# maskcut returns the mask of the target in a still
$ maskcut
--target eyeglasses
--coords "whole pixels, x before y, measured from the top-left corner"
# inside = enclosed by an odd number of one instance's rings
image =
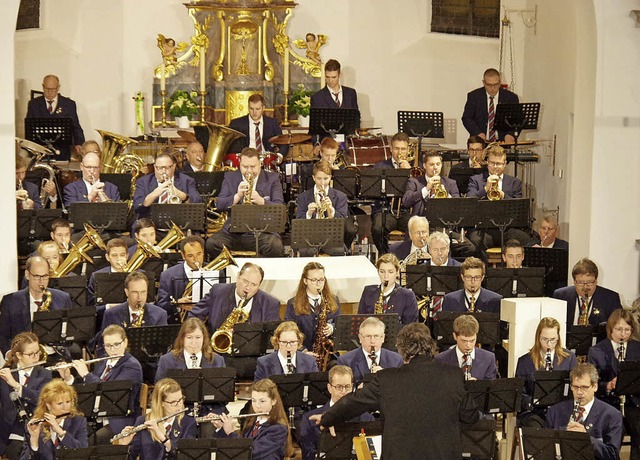
[[[308,281],[314,284],[324,283],[326,279],[324,278],[313,279],[311,278],[306,278]]]
[[[361,337],[368,340],[379,340],[383,338],[384,336],[380,334],[364,335],[360,334]]]
[[[26,353],[22,352],[22,355],[31,358],[35,358],[35,357],[40,355],[40,351],[36,351],[31,353]]]
[[[49,91],[58,90],[59,88],[59,86],[55,87],[47,87],[43,86],[43,90]]]
[[[106,349],[115,349],[121,346],[124,342],[124,340],[120,340],[122,341],[111,344],[106,344],[105,342],[104,347]]]
[[[503,162],[496,162],[488,161],[487,163],[492,166],[497,167],[503,166],[506,164]]]
[[[161,171],[169,170],[174,167],[174,165],[170,165],[168,166],[155,166],[155,169]]]
[[[185,399],[184,396],[174,401],[170,401],[164,400],[163,402],[172,407],[178,407],[184,400]]]
[[[279,340],[279,344],[283,346],[293,346],[299,343],[299,341],[298,340],[292,341],[283,341]]]
[[[33,273],[29,271],[30,276],[34,278],[36,280],[43,280],[51,278],[49,274],[39,275]]]
[[[587,286],[592,286],[596,284],[596,281],[581,281],[579,282],[575,282],[576,285],[580,286],[589,287]]]
[[[402,148],[394,147],[392,150],[392,151],[397,152],[408,152],[409,149],[407,148]]]
[[[551,231],[556,230],[556,227],[548,226],[542,226],[541,225],[540,230],[547,231]]]
[[[332,387],[338,391],[343,392],[348,392],[352,390],[353,386],[351,384],[339,385],[328,384]]]
[[[591,387],[592,389],[592,385],[586,386],[581,386],[571,385],[572,390],[575,391],[579,391],[583,392],[588,391]]]
[[[613,331],[620,333],[630,333],[634,330],[632,328],[628,327],[615,327],[614,326]]]
[[[540,337],[540,340],[545,343],[550,344],[554,344],[558,342],[558,338],[550,338]]]
[[[496,88],[494,87],[498,87],[502,84],[500,82],[496,83],[488,83],[484,82],[484,86],[489,87]]]
[[[484,149],[481,148],[477,149],[473,149],[469,148],[468,151],[469,152],[473,152],[478,153],[483,151]]]
[[[466,281],[473,281],[473,282],[477,281],[481,281],[483,278],[483,276],[468,276],[466,275],[462,278]]]

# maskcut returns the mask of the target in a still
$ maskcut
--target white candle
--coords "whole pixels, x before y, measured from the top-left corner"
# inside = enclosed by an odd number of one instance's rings
[[[323,63],[321,63],[320,66],[320,71],[321,75],[320,77],[321,85],[321,89],[324,88],[325,84],[326,84],[324,68]]]
[[[161,91],[167,90],[166,89],[165,68],[165,64],[163,59],[163,62],[161,66],[160,86]]]
[[[205,48],[201,46],[200,59],[200,91],[205,93],[206,89],[206,75]]]
[[[288,44],[285,48],[284,53],[284,91],[288,92],[289,90],[289,51]]]

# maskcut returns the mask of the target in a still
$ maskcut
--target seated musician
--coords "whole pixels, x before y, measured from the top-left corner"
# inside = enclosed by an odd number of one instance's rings
[[[139,243],[144,243],[154,245],[157,243],[157,231],[154,223],[148,218],[143,218],[136,220],[133,226],[133,231],[136,244],[128,248],[128,256],[131,257],[137,249]]]
[[[44,241],[39,244],[35,254],[43,258],[49,263],[50,271],[50,275],[53,275],[54,271],[59,267],[62,257],[59,251],[58,245],[53,241]],[[21,289],[28,287],[28,282],[24,274],[20,285]],[[74,272],[69,272],[64,276],[76,276]]]
[[[204,158],[205,152],[204,148],[200,142],[195,141],[188,144],[186,151],[186,161],[184,165],[181,170],[183,172],[198,172],[202,171],[204,164]]]
[[[302,451],[302,460],[314,460],[316,457],[320,432],[320,428],[314,421],[310,420],[311,416],[323,413],[331,407],[344,396],[349,394],[353,389],[353,371],[348,366],[336,365],[329,369],[327,389],[330,395],[330,400],[324,405],[308,412],[304,414],[300,425],[299,432],[297,437]],[[369,412],[350,420],[356,422],[366,422],[373,421],[374,417]]]
[[[25,268],[25,277],[28,282],[28,287],[13,293],[5,294],[0,302],[0,350],[5,354],[9,349],[11,341],[18,333],[31,330],[34,313],[43,309],[55,310],[64,309],[70,309],[72,305],[71,299],[68,293],[52,288],[47,288],[50,276],[49,264],[45,259],[39,256],[33,256],[27,260]]]
[[[487,168],[484,158],[484,150],[486,146],[485,140],[479,136],[471,135],[467,141],[467,152],[469,156],[468,160],[463,161],[451,166],[449,174],[449,178],[455,180],[461,195],[467,194],[470,177],[478,174],[482,174]]]
[[[210,330],[217,331],[226,321],[233,310],[240,308],[248,315],[248,323],[271,321],[276,321],[280,319],[279,315],[280,301],[259,288],[264,278],[264,271],[260,266],[248,262],[243,265],[238,274],[236,283],[222,283],[214,284],[208,294],[196,304],[189,313],[189,317],[195,317],[204,321],[208,318]]]
[[[80,377],[76,383],[93,383],[119,381],[131,381],[133,387],[129,399],[129,411],[126,416],[118,417],[110,417],[102,422],[102,427],[96,432],[97,444],[108,444],[111,437],[121,432],[124,427],[132,424],[140,414],[140,391],[143,380],[143,371],[140,362],[127,351],[128,341],[125,330],[120,325],[112,324],[103,330],[102,337],[107,359],[95,363],[92,372],[89,371],[87,363],[83,359],[73,361],[72,366]],[[66,367],[58,370],[58,372],[65,382],[71,385],[75,380],[70,367]]]
[[[304,336],[300,331],[296,323],[292,321],[284,321],[278,325],[271,338],[271,342],[275,351],[267,355],[259,357],[257,361],[257,366],[254,377],[255,381],[270,377],[274,375],[301,373],[318,372],[317,363],[313,356],[305,353],[301,351],[303,346]]]
[[[217,199],[217,211],[228,211],[232,206],[247,203],[258,205],[284,204],[283,192],[278,173],[262,171],[258,150],[251,148],[244,148],[240,154],[240,166],[238,170],[225,173],[220,193]],[[207,239],[206,246],[207,253],[213,258],[218,257],[224,245],[231,250],[255,250],[255,238],[253,233],[229,233],[230,219],[228,219],[222,229]],[[283,257],[284,251],[280,235],[272,233],[262,233],[259,237],[259,251],[261,257]],[[250,183],[254,185],[250,190]],[[258,207],[255,212],[260,212]]]
[[[225,367],[225,362],[224,358],[213,350],[207,329],[204,323],[197,318],[188,318],[182,325],[173,345],[172,350],[160,357],[156,374],[156,382],[166,377],[168,369],[195,369]]]
[[[469,257],[461,264],[461,277],[465,288],[444,295],[442,311],[459,311],[499,313],[502,296],[481,286],[485,276],[485,265],[481,260],[474,257]]]
[[[345,166],[338,166],[336,160],[338,155],[339,145],[332,137],[325,137],[319,145],[319,161],[325,161],[330,165],[332,169],[341,169]],[[313,174],[313,170],[314,164],[304,162],[299,164],[300,184],[302,190],[307,190],[314,187]]]
[[[594,262],[587,258],[583,258],[576,263],[572,270],[573,285],[557,289],[551,297],[567,301],[567,328],[577,324],[582,325],[590,324],[595,325],[606,322],[610,314],[621,307],[620,297],[618,293],[597,284],[598,268]]]
[[[336,317],[341,314],[339,299],[333,294],[325,275],[324,266],[317,262],[309,262],[304,268],[294,297],[288,300],[284,319],[295,321],[304,336],[303,345],[306,350],[312,351],[317,340],[327,338],[333,334]],[[319,321],[319,316],[322,312],[326,313],[326,323],[320,332],[318,329],[321,325]],[[318,333],[323,335],[318,339]]]
[[[96,304],[96,274],[103,273],[121,273],[127,262],[127,246],[125,241],[120,238],[113,238],[106,243],[105,259],[109,262],[109,265],[93,272],[90,276],[87,287],[87,305],[92,306]],[[139,222],[145,219],[141,219]]]
[[[95,153],[101,157],[102,156],[102,152],[100,146],[97,141],[93,140],[86,140],[86,141],[82,143],[81,148],[82,152],[82,156],[86,155],[88,153]]]
[[[247,417],[242,425],[240,434],[236,434],[233,417],[220,413],[220,419],[211,423],[218,429],[222,428],[218,434],[230,437],[252,438],[252,460],[283,460],[285,456],[290,457],[293,453],[291,435],[289,431],[288,420],[276,384],[268,379],[263,379],[253,383],[251,387],[251,409],[250,414],[261,414],[254,417]]]
[[[524,247],[522,243],[514,239],[506,241],[502,249],[502,259],[505,265],[505,268],[513,269],[517,269],[522,268],[522,263],[524,259]]]
[[[65,219],[61,218],[57,218],[51,222],[51,231],[50,233],[51,239],[57,243],[61,253],[68,253],[70,245],[71,235],[71,227],[69,221]]]
[[[442,168],[442,154],[435,150],[430,150],[424,154],[423,165],[425,174],[419,177],[411,177],[407,183],[406,190],[403,196],[402,203],[405,208],[412,208],[412,215],[425,215],[425,208],[428,204],[428,200],[443,195],[442,197],[460,197],[456,182],[446,177],[440,175]]]
[[[57,457],[56,452],[60,449],[75,449],[88,447],[87,421],[77,407],[77,395],[76,390],[61,379],[53,379],[42,388],[33,417],[27,424],[27,438],[20,459],[52,459]]]
[[[324,161],[318,161],[313,167],[313,180],[316,186],[298,195],[296,217],[298,219],[319,219],[348,218],[349,213],[347,196],[342,192],[330,187],[332,171],[330,164]],[[321,248],[322,252],[326,254],[338,256],[345,254],[345,248],[343,243],[343,247],[325,247]],[[313,255],[313,249],[309,248],[304,248],[300,250],[300,256],[309,256]],[[350,239],[353,240],[353,234]]]
[[[122,445],[130,445],[129,458],[138,458],[142,460],[160,460],[168,458],[175,458],[177,446],[179,439],[194,439],[197,435],[197,426],[194,417],[185,412],[184,402],[185,398],[181,387],[174,379],[166,378],[155,383],[151,399],[151,410],[136,419],[134,426],[125,427],[119,435],[124,436],[134,428],[145,424],[147,428],[119,439],[118,443]]]
[[[366,375],[370,373],[375,373],[386,368],[395,368],[400,367],[403,363],[401,356],[395,352],[382,347],[385,339],[385,332],[386,326],[381,320],[375,317],[369,317],[360,324],[358,336],[359,340],[361,346],[342,355],[337,359],[337,364],[347,366],[352,369],[354,380],[357,384],[361,383]]]
[[[11,342],[10,354],[0,372],[0,405],[2,409],[2,416],[0,416],[0,456],[11,459],[19,458],[25,437],[24,420],[20,419],[11,395],[13,392],[19,399],[19,403],[30,413],[34,412],[42,387],[52,379],[52,372],[40,366],[30,367],[39,362],[46,360],[46,356],[42,356],[42,348],[36,335],[31,332],[21,332],[15,336]]]
[[[552,213],[547,213],[542,217],[537,234],[538,238],[529,242],[527,246],[547,248],[553,248],[562,249],[568,251],[569,249],[569,245],[568,241],[557,238],[559,225],[557,217]]]
[[[406,231],[411,214],[408,208],[395,203],[397,200],[391,200],[391,209],[385,213],[385,225],[383,229],[383,208],[382,203],[378,203],[372,207],[372,237],[379,253],[384,254],[389,252],[388,239],[388,233],[394,230]],[[404,133],[396,133],[391,139],[392,158],[376,163],[373,167],[378,168],[411,169],[411,164],[406,160],[409,153],[409,136]]]
[[[16,155],[15,163],[16,187],[16,197],[18,209],[22,209],[26,210],[33,209],[42,209],[42,203],[40,197],[40,193],[37,185],[32,182],[25,180],[27,167],[27,161],[22,155]]]
[[[389,253],[382,256],[376,261],[376,266],[381,283],[380,285],[371,285],[365,286],[359,302],[358,314],[374,314],[395,313],[399,315],[400,322],[405,325],[418,320],[418,310],[416,297],[413,291],[400,286],[398,279],[400,272],[400,267],[398,259],[394,254]]]
[[[432,233],[431,233],[427,239],[428,251],[431,257],[431,264],[434,266],[459,266],[462,264],[450,256],[450,238],[446,233],[437,231]]]
[[[196,188],[196,184],[194,179],[186,175],[176,171],[176,163],[174,158],[170,153],[162,152],[156,157],[154,165],[155,169],[153,173],[140,177],[136,182],[136,189],[133,201],[133,208],[138,219],[150,216],[150,206],[155,203],[168,203],[174,200],[180,203],[201,203],[202,199]]]
[[[454,320],[453,327],[453,337],[457,344],[453,347],[436,355],[435,359],[443,363],[458,367],[462,369],[465,376],[465,380],[489,380],[497,378],[496,358],[493,352],[475,346],[479,329],[479,324],[476,318],[470,315],[461,315]]]
[[[588,433],[590,437],[595,460],[611,460],[620,458],[620,449],[623,436],[623,421],[620,412],[594,396],[598,387],[598,371],[592,364],[582,363],[571,370],[570,376],[573,399],[560,402],[549,408],[546,419],[546,428],[577,432]]]
[[[427,259],[431,259],[428,251],[427,242],[429,234],[429,224],[426,218],[422,216],[413,216],[409,219],[408,228],[409,239],[391,246],[390,252],[396,255],[399,260],[404,261],[410,255],[415,253],[414,257],[418,260]]]
[[[120,201],[120,194],[117,186],[109,182],[101,182],[100,177],[102,167],[100,158],[98,154],[91,152],[84,155],[80,164],[82,174],[82,178],[75,181],[64,187],[63,196],[65,206],[69,207],[71,203],[80,202],[95,202]]]

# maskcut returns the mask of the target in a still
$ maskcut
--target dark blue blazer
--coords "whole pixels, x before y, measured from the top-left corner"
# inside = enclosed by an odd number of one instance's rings
[[[544,367],[540,369],[536,370],[530,354],[526,353],[518,358],[515,374],[516,377],[521,377],[529,380],[533,379],[533,376],[536,371],[544,370]],[[554,354],[553,365],[553,370],[572,370],[577,363],[576,355],[570,350],[563,348],[564,351],[570,355],[565,358],[559,363],[557,354]]]
[[[358,383],[362,381],[365,375],[369,374],[370,372],[362,347],[359,347],[340,356],[337,361],[337,364],[348,366],[353,370],[354,376],[354,382]],[[384,369],[389,368],[398,368],[404,364],[402,357],[397,353],[381,347],[379,358],[379,366]]]
[[[90,275],[87,287],[87,306],[94,306],[96,303],[96,280],[95,273],[111,273],[111,266],[110,265],[94,271]]]
[[[423,198],[422,194],[422,190],[426,185],[427,181],[425,176],[423,175],[417,178],[410,178],[407,183],[405,192],[402,199],[402,206],[406,208],[412,208],[412,215],[416,215],[425,216],[425,208],[430,197]],[[460,194],[457,185],[455,181],[441,175],[441,181],[448,193],[453,197],[460,197]]]
[[[310,314],[302,315],[296,315],[293,303],[293,298],[288,300],[284,320],[288,320],[295,321],[301,331],[304,335],[303,345],[307,350],[311,351],[316,338],[317,322],[318,316],[312,312]],[[327,323],[334,325],[336,317],[341,314],[341,310],[339,301],[337,297],[334,297],[337,305],[336,311],[327,315]],[[320,308],[318,308],[319,313]]]
[[[174,419],[173,426],[169,433],[172,449],[170,454],[166,453],[164,445],[159,442],[154,441],[148,429],[139,432],[134,436],[129,453],[129,458],[136,459],[139,455],[141,460],[163,460],[168,458],[175,459],[177,444],[177,439],[195,439],[197,435],[197,427],[194,417],[185,414],[180,421]],[[145,420],[145,416],[141,416],[136,419],[134,425],[144,424]]]
[[[34,201],[34,209],[42,209],[42,203],[40,197],[39,189],[37,185],[30,181],[24,180],[22,184],[23,189],[27,191],[30,199]]]
[[[250,129],[255,130],[255,125],[248,114],[231,120],[229,127],[244,134],[246,136],[236,140],[229,146],[228,153],[240,153],[244,148],[249,147],[250,139]],[[282,135],[282,131],[277,120],[274,118],[263,115],[262,143],[265,151],[273,151],[274,145],[268,141],[273,137]],[[288,146],[278,145],[278,150],[283,156],[287,154],[288,150]]]
[[[410,254],[412,244],[411,240],[407,240],[392,244],[389,251],[397,256],[400,261],[404,259]],[[461,263],[449,256],[448,261],[446,266],[454,267],[461,266]]]
[[[502,296],[494,292],[481,287],[478,296],[475,302],[475,309],[479,312],[500,313],[500,303]],[[443,302],[442,311],[451,311],[464,312],[468,311],[464,289],[460,289],[460,290],[449,293],[444,296]]]
[[[334,98],[329,89],[325,86],[311,96],[311,108],[338,108]],[[356,93],[355,89],[341,85],[342,93],[342,100],[340,108],[351,109],[358,109],[357,93]]]
[[[591,313],[589,320],[589,324],[595,325],[605,323],[612,312],[616,309],[621,307],[620,297],[618,293],[614,291],[598,285],[590,301],[592,306]],[[552,298],[563,300],[567,301],[567,325],[574,325],[577,295],[575,286],[568,286],[558,289],[553,293]],[[594,314],[597,309],[598,314]]]
[[[272,425],[267,422],[261,425],[257,434],[253,439],[252,444],[252,460],[283,460],[285,456],[285,452],[288,430],[286,426],[279,424]],[[242,433],[242,437],[247,438],[251,438],[252,427],[246,430]],[[227,436],[229,437],[241,437],[235,432]],[[225,436],[224,430],[220,430],[221,432],[220,436]]]
[[[29,296],[28,287],[27,288],[5,295],[0,302],[0,348],[4,354],[10,349],[11,340],[19,333],[31,330],[31,319],[29,307]],[[50,288],[52,296],[51,310],[70,309],[72,305],[71,299],[68,293],[56,289]]]
[[[190,317],[196,317],[204,321],[208,318],[211,331],[215,331],[221,326],[233,309],[237,306],[235,298],[236,283],[226,283],[222,284],[214,284],[208,294],[196,304],[189,314]],[[248,322],[252,323],[270,321],[278,321],[280,304],[279,300],[263,291],[259,290],[253,298],[251,309]]]
[[[28,432],[26,435],[25,447],[21,455],[21,460],[54,460],[56,457],[56,450],[65,448],[67,449],[88,448],[88,443],[87,422],[84,416],[77,416],[66,419],[63,423],[62,427],[66,432],[66,434],[59,444],[57,449],[51,439],[45,441],[44,436],[44,432],[41,432],[39,442],[39,448],[37,452],[31,450]]]
[[[130,321],[128,302],[124,302],[106,310],[104,314],[102,329],[103,330],[108,326],[112,324],[120,325],[126,329],[131,326]],[[145,303],[144,307],[144,314],[142,322],[142,326],[150,326],[167,325],[167,312],[155,305],[149,303]]]
[[[171,297],[177,300],[177,299],[181,298],[189,281],[186,276],[184,266],[184,261],[168,268],[160,274],[157,305],[162,308],[167,312],[169,318],[177,314],[177,306],[171,301]]]
[[[486,134],[488,125],[488,111],[487,94],[485,88],[481,87],[472,91],[467,94],[467,99],[462,117],[462,121],[464,126],[470,135]],[[512,104],[519,103],[519,99],[516,94],[501,87],[498,94],[498,103]],[[505,135],[511,133],[507,131],[498,131],[499,140],[504,140]]]
[[[150,213],[150,207],[142,206],[146,196],[158,187],[158,182],[154,173],[150,173],[140,178],[136,182],[136,189],[133,200],[133,207],[138,219],[144,217],[149,217]],[[186,193],[189,198],[189,203],[202,203],[202,198],[197,190],[195,179],[187,175],[176,171],[174,175],[174,184],[176,188]]]
[[[257,367],[254,376],[254,382],[275,375],[281,375],[285,373],[283,368],[277,355],[278,351],[275,351],[257,359]],[[298,351],[296,353],[296,366],[295,373],[300,373],[319,372],[315,358],[311,355]]]
[[[489,380],[497,378],[496,359],[493,352],[480,348],[475,347],[475,359],[472,360],[471,369],[471,377],[481,380]],[[459,367],[459,365],[455,346],[436,355],[435,359],[446,364],[451,365],[455,367]]]
[[[619,367],[614,348],[610,340],[608,338],[599,342],[589,349],[587,361],[597,368],[599,373],[598,392],[598,397],[611,404],[618,406],[618,400],[617,396],[608,394],[606,388],[607,383],[609,382],[619,374]],[[640,361],[640,341],[632,340],[627,343],[625,360],[630,361]]]
[[[349,216],[348,201],[346,194],[333,188],[329,188],[328,195],[335,210],[335,214],[334,218],[345,218]],[[306,219],[306,214],[308,210],[309,204],[315,202],[314,189],[312,188],[298,195],[297,200],[297,204],[296,219]]]
[[[70,118],[72,121],[72,130],[73,134],[72,145],[81,145],[85,140],[84,134],[78,118],[76,105],[75,101],[71,99],[58,94],[58,102],[55,111],[49,114],[48,105],[44,97],[39,97],[29,100],[26,118]]]
[[[159,357],[158,365],[155,377],[156,382],[167,376],[167,371],[170,369],[188,369],[182,353],[178,356],[175,356],[171,351]],[[202,368],[213,368],[226,367],[224,358],[220,355],[214,352],[213,361],[208,361],[203,354],[201,361],[200,366]]]
[[[73,182],[64,187],[63,194],[64,202],[65,206],[69,207],[71,203],[80,202],[88,202],[88,194],[89,192],[84,181],[81,179]],[[105,182],[104,191],[108,198],[114,201],[120,201],[120,195],[117,186],[109,182]]]
[[[418,312],[416,296],[412,290],[401,287],[397,284],[389,298],[388,302],[389,308],[383,313],[398,313],[401,324],[407,324],[418,321]],[[365,287],[361,296],[357,313],[360,314],[373,314],[375,305],[379,298],[380,294],[380,285],[370,285]]]
[[[569,249],[569,243],[568,241],[557,238],[555,239],[554,245],[552,249],[562,249],[566,251],[570,250]],[[530,247],[541,243],[539,236],[537,236],[532,240],[525,244],[525,247]]]
[[[503,174],[502,190],[505,194],[504,199],[522,198],[522,184],[521,180],[513,176]],[[468,188],[467,197],[471,197],[486,198],[486,193],[485,188],[489,172],[483,172],[485,173],[475,175],[470,178]]]
[[[594,451],[595,458],[599,460],[616,460],[620,458],[619,455],[623,433],[623,420],[619,411],[599,399],[595,398],[594,402],[584,423],[587,432],[590,436]],[[549,408],[546,417],[546,428],[565,430],[573,411],[574,400],[567,400],[554,405]]]

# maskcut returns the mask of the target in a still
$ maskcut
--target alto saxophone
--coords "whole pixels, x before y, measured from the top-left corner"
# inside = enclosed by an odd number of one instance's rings
[[[384,292],[389,282],[385,281],[384,280],[381,284],[379,297],[374,307],[374,314],[378,315],[384,313],[383,308],[383,306]]]
[[[252,199],[252,195],[254,187],[255,179],[253,174],[252,173],[248,173],[246,179],[248,183],[248,189],[245,193],[243,199],[242,204],[253,204]]]
[[[323,372],[326,371],[330,356],[333,352],[333,342],[323,333],[327,323],[329,308],[328,300],[326,296],[323,296],[323,304],[317,319],[316,337],[314,342],[312,351],[316,356],[316,360],[319,371]],[[321,294],[321,289],[318,289],[318,294]]]

